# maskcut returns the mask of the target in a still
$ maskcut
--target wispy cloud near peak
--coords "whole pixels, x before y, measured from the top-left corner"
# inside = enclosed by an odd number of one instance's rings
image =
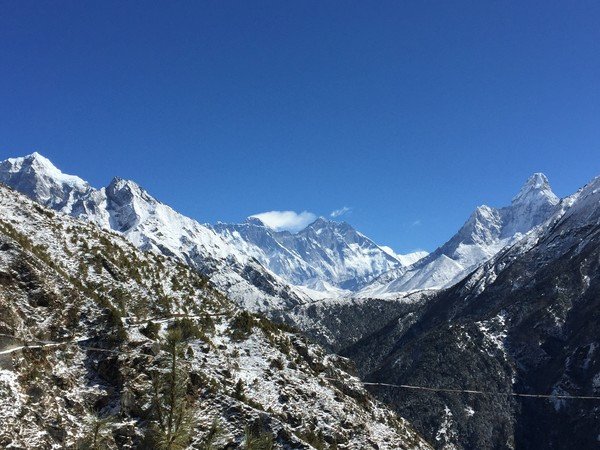
[[[352,209],[351,207],[343,206],[342,208],[338,209],[335,210],[330,213],[330,217],[333,218],[337,218],[342,216],[350,212]]]
[[[294,211],[269,211],[249,216],[260,219],[266,226],[277,231],[288,230],[286,231],[295,232],[300,231],[315,220],[317,216],[313,213],[305,211],[298,213]]]

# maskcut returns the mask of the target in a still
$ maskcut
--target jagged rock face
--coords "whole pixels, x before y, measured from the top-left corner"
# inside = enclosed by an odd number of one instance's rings
[[[144,205],[153,205],[156,203],[148,194],[133,183],[115,177],[105,189],[104,193],[106,197],[106,208],[109,212],[111,217],[111,228],[118,232],[125,233],[135,228],[144,219],[143,215],[147,209]]]
[[[550,216],[556,212],[559,199],[552,191],[548,179],[544,174],[536,173],[527,181],[518,194],[514,197],[510,206],[502,209],[503,219],[503,224],[501,238],[510,238],[518,233],[524,234],[540,224],[545,222]]]
[[[140,249],[177,257],[211,278],[214,284],[245,308],[254,311],[265,311],[275,308],[289,308],[308,300],[305,294],[290,287],[276,275],[261,265],[258,261],[229,244],[210,228],[180,214],[155,199],[134,182],[115,177],[106,188],[94,189],[78,177],[63,174],[49,160],[35,153],[26,157],[8,159],[0,164],[0,181],[44,205],[66,214],[91,222],[103,228],[121,233]]]
[[[528,232],[546,221],[557,211],[559,200],[552,191],[545,175],[537,173],[528,179],[509,206],[498,209],[483,205],[477,208],[458,232],[447,242],[435,251],[407,268],[396,269],[382,275],[361,291],[360,296],[377,296],[420,289],[448,287],[459,281],[505,247],[519,239]]]
[[[23,158],[10,158],[0,163],[0,182],[8,185],[43,204],[54,209],[62,209],[67,207],[92,188],[79,177],[62,174],[48,160],[37,153],[33,154]]]
[[[331,221],[320,218],[299,232],[277,231],[271,229],[256,218],[249,218],[246,222],[239,224],[216,223],[213,227],[227,242],[251,255],[272,271],[291,284],[306,287],[312,290],[339,295],[356,290],[380,274],[402,265],[397,255],[391,254],[354,229],[348,223]]]
[[[441,292],[416,313],[419,317],[407,328],[394,319],[388,326],[342,352],[354,359],[359,367],[368,368],[363,374],[372,381],[433,387],[482,390],[488,392],[513,392],[584,396],[600,396],[600,308],[600,177],[577,193],[561,202],[555,215],[545,224],[499,254],[452,288]],[[375,393],[407,418],[428,438],[440,446],[474,449],[483,448],[595,448],[600,434],[599,409],[596,400],[521,398],[499,395],[480,396],[465,394],[424,393],[390,388],[378,388]]]
[[[143,250],[157,251],[169,256],[176,256],[213,278],[226,293],[248,309],[260,311],[293,307],[306,301],[310,297],[341,296],[357,290],[380,274],[414,261],[425,255],[421,252],[408,255],[396,255],[388,249],[382,248],[347,224],[319,219],[298,233],[278,232],[266,227],[259,219],[251,218],[241,224],[217,224],[213,226],[203,225],[181,215],[155,199],[134,182],[116,178],[105,188],[95,189],[78,177],[63,174],[48,160],[37,153],[21,158],[12,158],[0,163],[0,180],[46,206],[121,233]],[[297,285],[304,289],[295,289],[286,285]]]
[[[344,372],[350,361],[325,353],[322,348],[262,318],[245,313],[212,288],[206,279],[176,259],[149,252],[141,252],[120,236],[47,209],[0,185],[0,405],[0,447],[5,448],[74,448],[94,432],[94,417],[108,417],[112,421],[102,429],[108,442],[102,448],[145,448],[148,431],[157,418],[152,378],[166,368],[159,363],[166,357],[163,337],[168,329],[187,319],[180,361],[189,377],[184,390],[192,418],[191,448],[203,448],[215,420],[221,428],[213,448],[242,448],[246,429],[267,434],[278,449],[309,449],[336,445],[340,448],[388,449],[431,448],[404,421],[368,396],[358,380]]]

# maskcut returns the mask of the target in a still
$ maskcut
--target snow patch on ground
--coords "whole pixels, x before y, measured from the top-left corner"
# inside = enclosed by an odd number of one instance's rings
[[[0,404],[2,405],[0,408],[0,423],[15,422],[19,416],[23,402],[22,396],[16,374],[11,371],[5,370],[0,370]]]
[[[507,336],[506,325],[506,313],[503,311],[495,317],[489,320],[476,322],[475,323],[479,330],[483,334],[484,340],[484,349],[490,356],[494,356],[494,353],[490,350],[495,349],[500,351],[505,359],[506,357],[505,340]]]
[[[470,406],[468,406],[464,409],[467,416],[467,417],[471,417],[475,414],[475,410]]]
[[[441,448],[445,450],[458,450],[458,447],[451,443],[456,441],[456,431],[454,430],[453,415],[449,407],[445,404],[444,411],[444,416],[442,424],[438,431],[437,431],[435,439],[441,444]]]

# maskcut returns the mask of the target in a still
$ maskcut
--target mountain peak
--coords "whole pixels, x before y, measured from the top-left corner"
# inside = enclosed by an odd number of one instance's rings
[[[47,158],[42,155],[39,152],[35,151],[34,152],[30,154],[23,157],[24,161],[34,162],[38,163],[40,165],[56,168],[52,162]]]
[[[540,172],[536,172],[529,177],[525,184],[528,185],[536,187],[534,188],[550,187],[549,185],[549,181],[546,175]]]
[[[136,192],[136,193],[149,195],[144,188],[142,188],[139,184],[134,181],[116,176],[114,176],[107,188],[115,191],[124,190],[128,190],[132,192]]]
[[[318,217],[317,219],[310,224],[303,230],[298,233],[308,233],[313,232],[319,234],[324,232],[331,233],[339,233],[343,234],[350,233],[354,233],[358,234],[354,228],[349,224],[345,221],[339,222],[322,217]]]
[[[246,218],[245,223],[257,226],[266,227],[268,226],[259,218],[255,216],[250,216]]]
[[[530,176],[521,188],[519,192],[512,200],[512,205],[519,204],[537,202],[541,200],[547,203],[554,205],[558,203],[559,199],[553,192],[550,186],[549,181],[545,174],[541,173],[535,173]]]
[[[11,168],[11,172],[24,172],[29,170],[33,170],[37,173],[42,172],[51,177],[61,177],[65,175],[47,158],[36,151],[28,155],[22,157],[10,158],[4,161],[3,164],[12,166]]]
[[[331,222],[324,218],[325,217],[320,216],[314,221],[310,224],[309,223],[308,227],[315,228],[322,228],[328,226]]]
[[[352,226],[348,223],[344,221],[340,221],[330,220],[321,216],[317,218],[317,219],[307,226],[307,228],[318,229],[326,228],[347,229],[352,229]]]
[[[159,202],[151,196],[139,185],[134,181],[125,179],[117,176],[113,178],[106,188],[106,195],[118,204],[122,205],[134,201],[135,198],[140,199],[145,203],[154,203]]]
[[[88,183],[76,176],[65,174],[60,170],[47,158],[35,152],[25,156],[6,159],[0,163],[0,181],[13,188],[46,205],[64,205],[73,201],[76,194],[88,191],[90,187]]]

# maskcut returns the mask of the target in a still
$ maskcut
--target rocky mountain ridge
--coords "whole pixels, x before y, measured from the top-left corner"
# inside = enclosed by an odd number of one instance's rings
[[[431,392],[424,393],[384,387],[374,388],[373,392],[414,423],[416,428],[440,448],[485,449],[596,448],[600,432],[597,400],[568,399],[559,396],[600,396],[600,358],[598,354],[600,330],[599,304],[600,290],[600,176],[571,196],[561,201],[552,217],[519,240],[504,249],[456,285],[435,294],[420,308],[413,310],[409,321],[406,314],[390,317],[377,331],[340,351],[355,361],[362,376],[373,382],[483,391],[489,393],[483,396],[457,393]],[[505,395],[510,392],[550,395],[550,398],[524,398]]]
[[[383,274],[359,292],[359,296],[374,297],[426,289],[438,289],[448,287],[459,281],[505,247],[521,239],[524,235],[550,218],[558,209],[559,199],[551,190],[547,177],[540,173],[536,173],[527,180],[508,207],[494,208],[484,205],[477,208],[457,233],[448,241],[430,254],[408,267],[402,267]]]
[[[171,398],[177,398],[176,417],[181,417],[181,428],[173,428],[178,448],[271,448],[291,449],[346,448],[431,448],[406,423],[367,395],[358,379],[345,372],[350,362],[325,352],[292,331],[244,311],[212,287],[208,280],[175,258],[138,250],[120,235],[50,210],[7,188],[0,185],[0,401],[0,447],[9,448],[159,448],[166,433],[158,405],[168,406]],[[170,380],[176,374],[178,381],[161,388],[161,380]]]
[[[104,229],[120,232],[137,247],[145,251],[152,251],[169,256],[175,256],[210,278],[213,284],[246,309],[254,311],[291,307],[310,299],[304,293],[290,286],[255,260],[226,242],[210,228],[178,213],[168,206],[155,199],[134,182],[115,177],[106,188],[96,189],[77,177],[63,174],[50,161],[37,153],[25,157],[8,159],[0,163],[0,181],[17,190],[43,205],[65,214],[93,223]]]

